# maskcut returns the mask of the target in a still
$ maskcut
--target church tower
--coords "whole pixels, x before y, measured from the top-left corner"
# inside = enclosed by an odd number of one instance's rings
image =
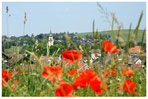
[[[51,30],[50,31],[48,43],[49,46],[53,45],[54,41],[53,36]]]

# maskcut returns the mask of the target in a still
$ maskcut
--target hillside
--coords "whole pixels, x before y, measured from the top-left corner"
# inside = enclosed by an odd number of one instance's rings
[[[123,29],[122,31],[121,29],[121,34],[120,35],[123,39],[127,41],[129,30],[127,29]],[[91,35],[92,37],[93,33],[91,32],[85,32],[83,33],[79,33],[75,34],[76,36],[83,37],[89,35],[90,36]],[[138,42],[140,42],[142,38],[142,35],[144,30],[139,30],[138,35],[138,39],[137,37]],[[99,32],[99,34],[104,35],[105,35],[106,32],[108,36],[109,34],[110,36],[111,31],[110,30],[108,31],[103,31]],[[118,30],[114,30],[113,33],[114,37],[113,35],[114,40],[116,36],[117,36]],[[131,30],[133,34],[134,30],[135,29]],[[146,37],[146,36],[145,35],[145,37]],[[146,42],[146,39],[145,40]]]

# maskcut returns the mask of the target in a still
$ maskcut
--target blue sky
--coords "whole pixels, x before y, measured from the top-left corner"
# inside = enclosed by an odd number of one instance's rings
[[[27,19],[25,33],[30,35],[32,34],[36,35],[42,33],[48,33],[51,27],[51,29],[53,33],[67,32],[91,32],[92,30],[92,22],[95,18],[95,28],[98,28],[99,31],[110,30],[111,28],[109,24],[106,20],[104,16],[100,12],[96,2],[19,2],[3,2],[2,5],[2,34],[7,36],[6,6],[10,7],[9,8],[9,14],[12,14],[9,18],[9,36],[19,36],[23,35],[23,28],[24,24],[23,23],[25,10],[27,13]],[[122,24],[122,25],[124,29],[128,29],[130,24],[131,22],[132,24],[132,28],[135,28],[137,24],[141,12],[143,9],[144,14],[140,27],[140,29],[144,29],[146,26],[146,3],[144,2],[102,2],[100,3],[109,14],[112,12],[115,13],[116,16],[120,24]],[[109,17],[109,18],[111,22],[111,17]]]

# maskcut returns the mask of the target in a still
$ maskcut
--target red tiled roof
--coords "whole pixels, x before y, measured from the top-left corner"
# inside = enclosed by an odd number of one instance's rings
[[[141,47],[142,46],[136,46],[132,48],[128,51],[131,53],[140,53]]]

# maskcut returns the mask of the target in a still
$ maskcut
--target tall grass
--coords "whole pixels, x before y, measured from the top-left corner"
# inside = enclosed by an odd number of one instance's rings
[[[131,38],[130,40],[131,36],[131,30],[132,24],[130,24],[128,37],[127,45],[126,48],[127,46],[126,50],[129,54],[129,49],[131,46],[130,42]]]
[[[144,40],[146,32],[146,29],[144,29],[141,41],[141,46],[143,50],[144,48]]]
[[[134,32],[135,36],[135,42],[137,40],[139,27],[143,16],[143,10],[140,15],[138,23]]]
[[[9,21],[8,23],[9,12],[8,14],[9,10],[8,6],[6,6],[6,11],[7,17],[6,15],[7,19],[6,17],[7,21],[7,33],[9,39]]]
[[[25,10],[24,21],[24,25],[23,32],[23,36],[25,33],[25,27],[27,19],[27,12]]]

